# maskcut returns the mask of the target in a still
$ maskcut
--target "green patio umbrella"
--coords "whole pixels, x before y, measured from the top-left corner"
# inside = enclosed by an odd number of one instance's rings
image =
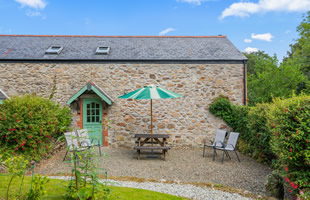
[[[128,93],[122,96],[121,96],[117,98],[126,99],[136,99],[134,100],[150,99],[151,101],[151,105],[150,103],[151,109],[151,134],[153,135],[152,116],[152,100],[155,99],[162,99],[184,97],[181,95],[176,93],[159,87],[154,85],[147,85],[149,86],[144,86],[144,87],[134,91]]]

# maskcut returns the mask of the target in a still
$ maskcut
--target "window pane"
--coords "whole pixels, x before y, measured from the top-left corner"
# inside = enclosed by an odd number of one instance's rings
[[[87,115],[90,115],[90,111],[91,110],[87,109]]]
[[[96,108],[99,108],[99,104],[96,104]]]
[[[95,115],[95,110],[93,109],[91,113],[91,115]]]
[[[87,122],[90,122],[90,117],[87,117]]]
[[[92,120],[92,122],[95,122],[95,117],[93,115]]]
[[[90,108],[90,104],[87,104],[87,108]]]
[[[99,115],[99,109],[96,109],[96,115]]]
[[[96,116],[96,122],[99,122],[99,116]]]
[[[91,105],[92,108],[95,108],[95,104],[94,101]]]

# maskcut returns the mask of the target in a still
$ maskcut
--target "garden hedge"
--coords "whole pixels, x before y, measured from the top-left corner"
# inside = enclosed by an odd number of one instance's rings
[[[273,167],[279,171],[286,182],[289,191],[303,199],[310,198],[310,147],[309,143],[310,139],[310,96],[301,95],[301,96],[282,100],[277,98],[273,103],[267,104],[258,104],[253,107],[234,105],[225,97],[221,96],[216,99],[209,107],[210,112],[216,116],[222,118],[235,132],[240,132],[239,149],[242,152],[251,156],[261,162],[270,164],[273,163]]]
[[[288,187],[288,191],[298,195],[303,199],[310,198],[310,143],[309,145],[310,137],[310,96],[301,96],[283,100],[278,99],[271,105],[269,114],[270,118],[269,125],[272,129],[272,135],[271,144],[273,152],[275,153],[278,159],[280,169]]]
[[[66,107],[62,108],[57,104],[47,99],[33,95],[25,95],[18,97],[13,97],[7,100],[2,104],[0,106],[0,144],[2,153],[4,157],[20,153],[34,160],[38,160],[50,150],[51,146],[51,139],[56,138],[69,127],[71,119],[70,109]]]

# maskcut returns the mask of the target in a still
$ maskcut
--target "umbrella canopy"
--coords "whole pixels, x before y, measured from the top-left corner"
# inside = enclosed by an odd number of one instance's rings
[[[121,96],[117,98],[128,99],[134,99],[138,100],[145,99],[160,99],[173,98],[184,97],[181,95],[176,93],[159,87],[154,85],[147,85],[149,86],[144,86],[144,87]]]
[[[176,93],[159,87],[154,85],[147,85],[149,86],[144,86],[144,87],[121,96],[117,98],[126,99],[137,99],[135,100],[150,99],[151,101],[151,133],[153,136],[152,113],[152,100],[155,99],[162,99],[173,98],[184,97],[181,95]]]

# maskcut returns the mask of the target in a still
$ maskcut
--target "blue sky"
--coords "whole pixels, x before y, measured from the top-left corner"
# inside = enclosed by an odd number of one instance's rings
[[[262,50],[271,55],[276,53],[280,61],[289,49],[289,44],[292,44],[297,37],[296,28],[302,20],[302,16],[310,7],[310,0],[251,0],[247,1],[237,0],[87,0],[61,0],[0,0],[0,34],[73,35],[184,35],[226,35],[237,47],[241,51],[251,51]]]

